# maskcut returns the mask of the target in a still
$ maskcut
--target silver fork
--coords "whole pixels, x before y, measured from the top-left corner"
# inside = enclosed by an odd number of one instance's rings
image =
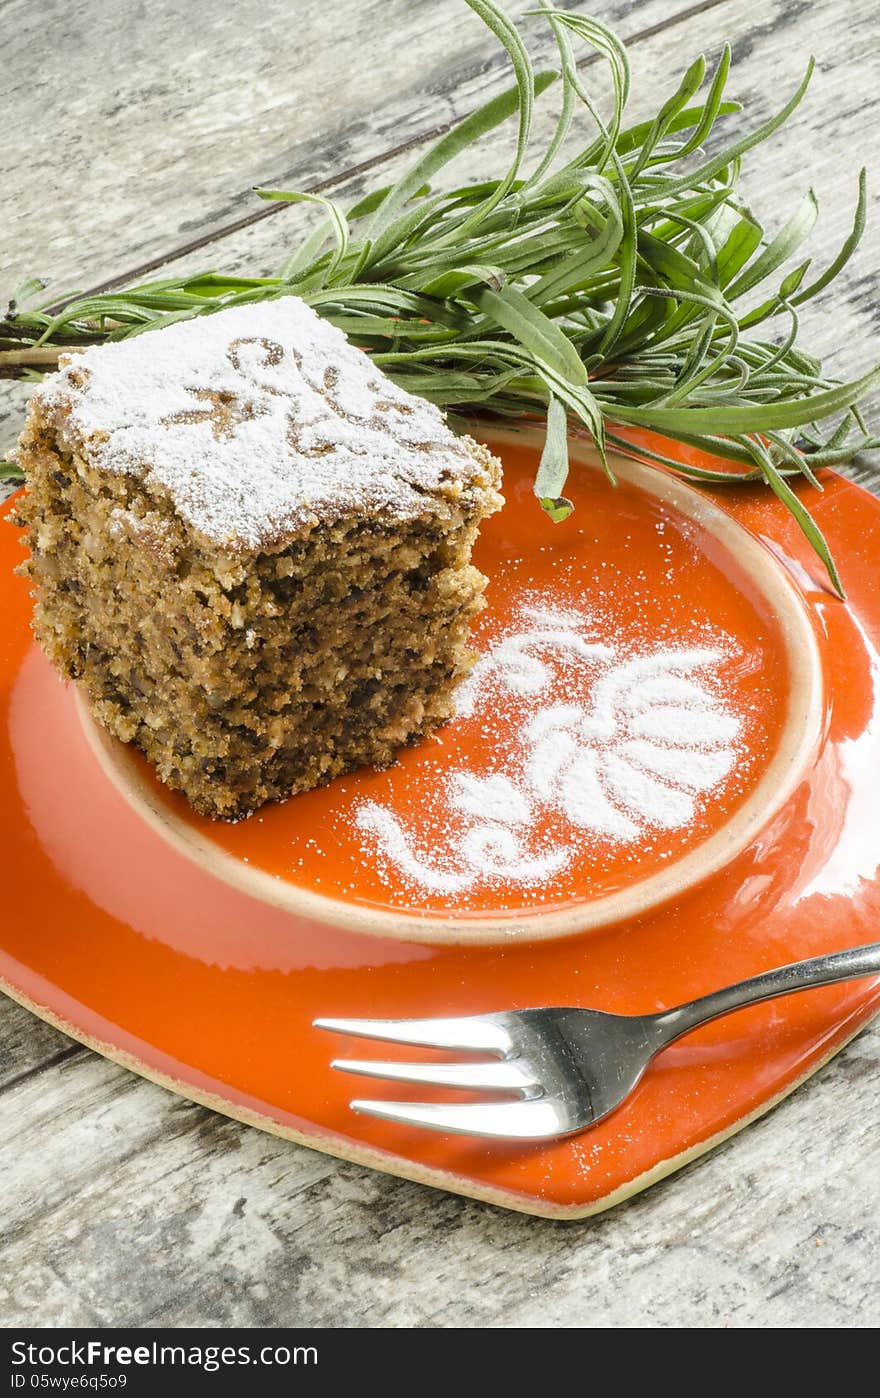
[[[462,1017],[397,1020],[320,1018],[314,1026],[346,1035],[434,1049],[493,1055],[493,1060],[477,1062],[407,1062],[337,1059],[331,1066],[345,1072],[407,1083],[465,1090],[469,1093],[510,1094],[507,1099],[460,1103],[402,1102],[356,1099],[349,1104],[356,1111],[394,1122],[480,1137],[535,1140],[568,1136],[591,1126],[615,1110],[635,1088],[653,1058],[671,1043],[702,1025],[748,1005],[810,988],[880,973],[880,942],[786,965],[660,1013],[629,1017],[591,1009],[554,1007],[522,1009]]]

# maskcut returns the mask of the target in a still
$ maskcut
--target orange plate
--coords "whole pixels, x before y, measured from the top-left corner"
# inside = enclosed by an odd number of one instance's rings
[[[575,517],[560,528],[543,519],[530,494],[536,447],[530,435],[492,437],[504,459],[507,507],[484,528],[475,559],[493,580],[476,639],[483,656],[529,628],[567,630],[602,653],[578,648],[549,666],[546,636],[524,648],[547,672],[536,681],[486,682],[477,707],[383,773],[361,773],[227,827],[197,819],[124,749],[100,736],[30,642],[28,586],[10,573],[21,554],[15,529],[0,528],[3,607],[0,625],[0,844],[6,869],[0,971],[7,992],[81,1041],[184,1095],[277,1134],[402,1175],[537,1214],[574,1217],[602,1209],[669,1172],[765,1110],[840,1048],[880,1007],[880,980],[826,988],[737,1013],[669,1048],[617,1114],[574,1140],[525,1146],[444,1137],[351,1114],[352,1083],[328,1064],[358,1047],[311,1028],[315,1016],[425,1016],[540,1004],[583,1004],[630,1014],[671,1005],[781,963],[876,938],[880,893],[874,795],[880,772],[878,704],[880,501],[830,472],[823,492],[802,490],[842,567],[850,599],[836,600],[787,512],[768,492],[737,489],[709,500],[652,468],[625,466],[616,491],[595,468],[572,471]],[[574,821],[549,799],[533,800],[530,824],[452,801],[450,781],[520,773],[528,754],[519,740],[542,707],[596,703],[601,674],[659,648],[667,654],[700,647],[717,655],[699,674],[728,717],[731,757],[708,791],[691,792],[691,818],[650,820],[624,841]],[[442,871],[438,882],[402,873],[358,823],[367,802],[391,815],[422,866]],[[551,853],[563,861],[550,878],[505,873],[511,842],[518,857]],[[634,451],[657,442],[633,432]],[[550,623],[524,610],[551,607]],[[696,464],[718,464],[675,446]]]

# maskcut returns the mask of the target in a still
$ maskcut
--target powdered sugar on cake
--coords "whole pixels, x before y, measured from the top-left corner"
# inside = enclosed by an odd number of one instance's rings
[[[472,445],[453,436],[438,408],[401,390],[335,328],[297,297],[287,296],[274,301],[241,306],[84,351],[42,384],[35,394],[47,409],[60,409],[58,427],[79,447],[84,441],[90,462],[102,470],[131,473],[168,494],[181,517],[215,543],[252,549],[309,526],[361,511],[400,522],[426,513],[426,494],[453,499],[477,478],[485,486],[487,475]]]
[[[717,677],[732,654],[726,638],[711,635],[701,645],[675,645],[659,639],[642,645],[597,642],[590,615],[539,605],[526,605],[516,625],[483,655],[459,693],[459,721],[480,722],[489,748],[494,728],[505,736],[492,771],[450,771],[438,787],[434,810],[423,812],[428,827],[446,827],[447,840],[439,846],[416,821],[407,822],[379,802],[367,801],[359,806],[355,819],[366,841],[399,882],[450,896],[487,883],[540,887],[568,867],[584,842],[636,847],[690,825],[738,765],[742,724]],[[579,688],[563,703],[558,698],[560,667],[576,667]],[[552,811],[555,834],[552,840],[537,834]]]

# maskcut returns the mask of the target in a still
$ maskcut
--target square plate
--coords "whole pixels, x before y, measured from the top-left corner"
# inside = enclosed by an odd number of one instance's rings
[[[700,647],[719,651],[721,671],[704,682],[737,722],[731,760],[712,785],[690,784],[691,817],[675,826],[672,805],[622,807],[639,829],[627,842],[595,826],[554,788],[553,800],[527,789],[541,850],[572,857],[529,882],[521,859],[499,868],[498,844],[460,844],[474,826],[474,809],[448,802],[452,777],[504,775],[522,796],[521,749],[506,739],[573,697],[595,719],[598,672],[554,669],[547,691],[492,688],[476,729],[467,714],[384,773],[358,773],[229,827],[198,820],[118,744],[104,742],[30,641],[28,584],[10,574],[21,555],[15,529],[0,525],[4,608],[0,625],[0,844],[8,870],[0,944],[0,977],[7,992],[75,1038],[179,1093],[266,1130],[387,1171],[536,1214],[573,1218],[605,1208],[682,1165],[769,1108],[835,1052],[880,1009],[880,981],[826,987],[739,1012],[669,1047],[616,1114],[576,1139],[523,1146],[442,1136],[354,1115],[347,1105],[357,1086],[328,1066],[354,1046],[311,1027],[315,1017],[458,1014],[537,1004],[582,1004],[629,1014],[663,1008],[783,963],[877,937],[880,851],[872,805],[880,772],[880,726],[877,721],[880,500],[830,472],[822,494],[805,485],[802,492],[843,568],[848,602],[833,597],[788,513],[768,492],[741,489],[708,497],[649,467],[628,468],[616,494],[584,457],[572,479],[577,513],[562,527],[547,523],[531,497],[532,437],[492,437],[504,460],[507,507],[484,529],[475,560],[494,582],[476,640],[485,660],[497,654],[524,608],[551,603],[577,636],[624,661]],[[390,813],[422,861],[406,865],[361,816],[374,807]],[[466,884],[425,882],[423,868],[467,873]],[[429,776],[444,802],[422,815]],[[525,826],[501,820],[521,855]],[[483,802],[476,821],[499,825]]]

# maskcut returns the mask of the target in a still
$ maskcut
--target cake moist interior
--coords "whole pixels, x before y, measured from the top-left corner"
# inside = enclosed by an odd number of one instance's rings
[[[183,790],[194,809],[212,817],[238,819],[268,801],[313,787],[364,764],[388,766],[397,749],[441,724],[452,713],[455,687],[473,659],[467,643],[469,623],[482,605],[483,576],[467,561],[485,505],[482,491],[463,492],[456,503],[428,499],[423,519],[355,515],[312,530],[283,547],[245,553],[224,549],[185,526],[162,491],[151,492],[132,474],[97,471],[82,454],[61,450],[51,424],[35,404],[21,448],[27,459],[28,491],[18,515],[27,528],[31,558],[23,567],[36,585],[35,632],[60,674],[83,686],[95,718],[116,736],[142,750],[167,785]]]

